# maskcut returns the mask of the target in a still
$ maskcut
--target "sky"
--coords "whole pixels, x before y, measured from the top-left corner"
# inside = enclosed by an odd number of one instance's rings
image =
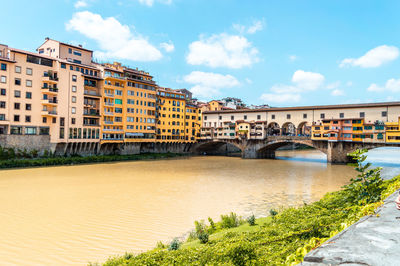
[[[45,37],[77,45],[82,44],[85,48],[93,50],[96,62],[118,62],[150,72],[159,86],[173,88],[188,88],[200,100],[220,99],[228,96],[241,98],[247,104],[268,104],[272,106],[293,106],[394,101],[400,100],[400,21],[399,17],[400,1],[396,0],[314,0],[282,0],[278,1],[266,0],[77,0],[56,0],[26,1],[2,1],[2,17],[3,25],[0,29],[0,42],[11,47],[33,51],[43,43]]]

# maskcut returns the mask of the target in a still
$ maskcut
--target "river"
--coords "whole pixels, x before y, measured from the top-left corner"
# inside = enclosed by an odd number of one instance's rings
[[[155,246],[158,240],[167,242],[176,236],[181,236],[194,227],[193,221],[210,217],[219,220],[219,215],[233,211],[245,217],[252,214],[259,216],[267,215],[270,209],[282,206],[297,205],[318,200],[327,192],[337,190],[348,181],[355,173],[350,166],[326,164],[324,155],[314,150],[305,151],[279,151],[277,155],[280,160],[247,160],[231,157],[196,157],[151,161],[124,162],[86,165],[6,170],[0,171],[0,265],[84,265],[90,262],[102,262],[112,255],[122,254],[126,251],[137,252],[147,250]],[[385,174],[389,176],[400,172],[391,151],[383,150],[371,155],[372,159],[385,166]]]

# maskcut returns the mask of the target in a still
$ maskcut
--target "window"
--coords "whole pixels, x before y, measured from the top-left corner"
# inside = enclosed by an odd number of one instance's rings
[[[49,135],[49,127],[40,127],[39,130],[39,134],[42,135]]]
[[[233,121],[234,120],[234,116],[231,116],[231,120]]]
[[[247,115],[244,115],[244,120],[247,120]]]
[[[207,116],[204,116],[204,120],[207,120]]]
[[[32,80],[26,80],[26,86],[28,87],[32,87]]]
[[[31,121],[31,116],[27,115],[26,117],[25,115],[25,122],[26,122],[30,123]]]
[[[4,121],[5,119],[5,114],[0,114],[0,121]]]
[[[320,116],[321,119],[324,119],[325,118],[325,114],[323,113],[321,113]]]
[[[6,108],[6,102],[2,101],[0,101],[0,108]]]
[[[260,120],[261,119],[261,115],[257,115],[257,120]]]
[[[45,117],[43,117],[42,120],[43,123],[47,123],[47,118]]]
[[[76,92],[77,91],[77,87],[76,86],[72,86],[72,92]]]
[[[65,119],[66,118],[62,117],[60,119],[60,126],[64,126],[65,124]]]
[[[0,91],[0,95],[5,96],[6,94],[6,89],[1,89]]]
[[[66,69],[66,64],[65,63],[61,63],[61,68]]]
[[[340,118],[344,118],[344,113],[341,113],[339,114]]]
[[[307,119],[307,114],[303,114],[303,119]]]
[[[1,70],[6,71],[7,69],[7,64],[3,63],[1,63]]]
[[[14,92],[14,96],[17,98],[20,98],[21,96],[21,92],[19,90],[15,90]]]
[[[73,54],[79,56],[81,56],[82,55],[80,51],[74,50]]]
[[[28,75],[32,75],[33,72],[31,68],[26,68],[26,74]]]
[[[15,66],[15,73],[21,73],[21,67],[19,66]]]
[[[287,114],[287,119],[291,119],[291,115],[289,114]]]
[[[72,75],[72,81],[75,82],[77,81],[77,76],[76,75]]]
[[[387,117],[387,111],[382,111],[382,117]]]
[[[72,96],[72,103],[76,103],[76,98],[77,100],[76,96]]]
[[[26,110],[31,110],[31,104],[26,104],[25,107]]]
[[[75,124],[76,123],[76,119],[75,118],[71,118],[71,124]]]
[[[20,120],[20,116],[18,115],[14,115],[14,120],[15,122],[19,122]]]
[[[14,108],[15,110],[19,110],[20,108],[20,103],[14,103]]]
[[[0,81],[2,83],[6,83],[7,81],[6,76],[1,76]]]
[[[18,126],[11,126],[10,133],[14,135],[21,135],[22,133],[22,127]]]
[[[26,92],[26,98],[28,99],[32,99],[32,92]]]
[[[69,48],[68,50],[69,54],[72,54],[72,48]]]
[[[55,117],[52,118],[52,123],[55,124],[57,120],[57,118]]]
[[[275,119],[275,115],[273,113],[271,116],[271,119]]]
[[[81,64],[81,61],[79,60],[74,59],[73,62],[79,64]]]
[[[76,107],[72,107],[71,109],[71,113],[74,114],[76,114]]]
[[[13,84],[20,86],[21,84],[21,79],[17,78],[15,78],[15,83]]]
[[[37,128],[35,127],[25,127],[25,135],[36,135],[37,131]]]
[[[365,112],[360,112],[360,118],[364,118],[365,116]]]

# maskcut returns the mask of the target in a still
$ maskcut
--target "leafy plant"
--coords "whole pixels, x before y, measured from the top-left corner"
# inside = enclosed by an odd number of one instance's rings
[[[168,250],[178,250],[180,246],[181,243],[180,242],[176,237],[175,239],[173,239],[169,246]]]
[[[352,164],[355,168],[358,173],[357,177],[350,180],[351,181],[349,185],[344,186],[345,190],[350,192],[348,199],[353,202],[361,205],[376,202],[381,199],[381,193],[384,188],[382,187],[383,181],[381,177],[381,167],[370,169],[372,163],[364,163],[367,158],[366,149],[358,149],[352,153],[347,155],[351,156],[356,163]]]
[[[256,223],[256,219],[254,215],[255,214],[251,215],[251,216],[247,218],[247,221],[250,226],[254,226]]]
[[[240,220],[236,213],[231,212],[229,215],[221,215],[221,223],[220,221],[221,228],[231,228],[236,227],[240,224]]]

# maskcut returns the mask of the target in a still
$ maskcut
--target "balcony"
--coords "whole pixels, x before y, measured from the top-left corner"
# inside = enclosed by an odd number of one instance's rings
[[[41,113],[42,116],[48,116],[53,117],[57,116],[57,111],[53,110],[42,110]]]
[[[104,121],[104,124],[110,125],[115,123],[112,121]]]
[[[100,93],[98,91],[88,90],[84,90],[84,95],[87,96],[101,97]]]
[[[42,99],[42,104],[47,105],[53,105],[51,106],[57,105],[58,101],[55,99]]]
[[[45,74],[43,77],[43,81],[51,83],[57,83],[59,79],[53,75]]]
[[[104,93],[104,96],[111,98],[115,97],[114,96],[114,94],[108,93]]]
[[[43,93],[56,94],[58,93],[58,88],[56,87],[42,87],[42,91]]]
[[[104,112],[104,115],[111,116],[115,115],[114,114],[113,112]]]
[[[105,102],[103,103],[107,106],[114,106],[114,103],[109,102]]]
[[[84,110],[84,115],[87,116],[100,116],[99,110]]]
[[[98,124],[89,123],[85,123],[82,125],[92,127],[98,127],[101,126],[97,123]]]

